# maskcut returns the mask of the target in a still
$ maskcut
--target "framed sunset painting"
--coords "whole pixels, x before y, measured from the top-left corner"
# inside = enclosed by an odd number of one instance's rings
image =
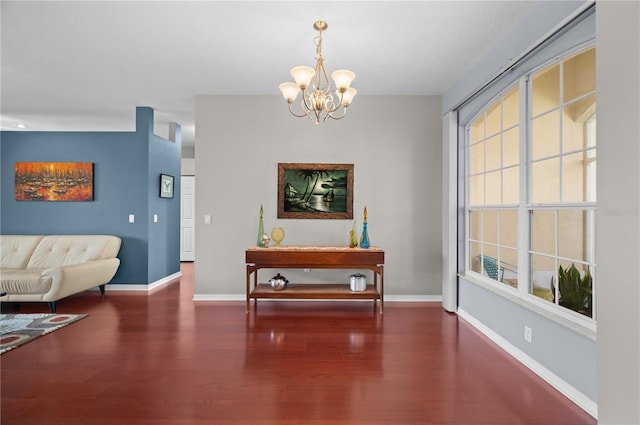
[[[93,201],[93,163],[89,162],[15,162],[15,199],[19,201]]]

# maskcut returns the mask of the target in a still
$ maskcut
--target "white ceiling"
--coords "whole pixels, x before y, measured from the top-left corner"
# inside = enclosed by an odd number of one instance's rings
[[[359,95],[415,95],[442,94],[481,57],[484,51],[533,9],[536,2],[514,1],[233,1],[3,1],[1,5],[1,84],[0,125],[3,130],[18,130],[16,126],[23,123],[28,130],[132,131],[135,127],[135,106],[154,107],[158,134],[167,138],[169,121],[182,124],[183,147],[192,147],[195,139],[195,96],[199,94],[236,95],[279,95],[278,83],[291,80],[289,69],[297,64],[313,65],[315,55],[313,22],[322,18],[330,24],[324,35],[323,51],[328,71],[345,67],[358,74],[353,84]]]

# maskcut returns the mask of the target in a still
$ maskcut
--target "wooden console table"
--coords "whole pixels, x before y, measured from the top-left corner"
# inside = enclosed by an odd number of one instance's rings
[[[251,247],[246,250],[246,302],[247,314],[250,310],[250,300],[254,299],[256,304],[259,298],[268,299],[366,299],[373,300],[375,308],[376,301],[380,300],[380,314],[383,314],[384,278],[383,274],[384,252],[381,248],[373,247],[367,249],[343,247],[316,247],[289,246],[285,247],[271,247],[265,248]],[[264,268],[271,269],[280,269],[284,268],[295,269],[367,269],[373,271],[374,280],[373,284],[367,284],[366,290],[361,292],[351,292],[349,283],[325,284],[288,284],[284,290],[274,290],[269,283],[257,283],[257,271]],[[250,288],[250,282],[253,273],[253,289]]]

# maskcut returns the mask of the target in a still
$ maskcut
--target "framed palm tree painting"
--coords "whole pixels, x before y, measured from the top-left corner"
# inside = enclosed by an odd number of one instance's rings
[[[354,168],[353,164],[284,163],[278,163],[278,218],[309,219],[353,219],[353,178]]]

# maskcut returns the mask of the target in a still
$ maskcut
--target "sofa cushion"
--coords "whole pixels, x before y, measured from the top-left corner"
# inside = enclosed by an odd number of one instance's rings
[[[9,294],[43,294],[48,292],[51,286],[52,280],[51,276],[41,277],[43,270],[41,269],[2,269],[2,278],[0,284],[0,290]]]
[[[12,268],[17,269],[26,268],[26,267],[33,252],[38,244],[44,237],[40,235],[35,236],[19,235],[2,235],[0,238],[0,259],[1,257],[0,266],[2,268]]]
[[[50,267],[77,264],[100,259],[116,257],[120,247],[120,238],[112,236],[102,235],[56,235],[54,236],[44,236],[36,248],[27,265],[28,269],[35,268],[42,269]]]

